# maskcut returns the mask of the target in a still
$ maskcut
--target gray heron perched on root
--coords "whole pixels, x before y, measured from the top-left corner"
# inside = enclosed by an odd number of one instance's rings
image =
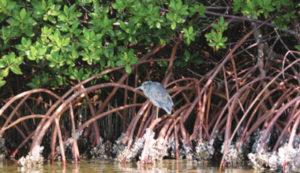
[[[145,95],[156,108],[156,117],[158,117],[159,108],[161,108],[170,115],[172,112],[172,107],[174,103],[173,103],[172,99],[166,89],[158,82],[146,81],[140,86],[136,88],[142,90]]]

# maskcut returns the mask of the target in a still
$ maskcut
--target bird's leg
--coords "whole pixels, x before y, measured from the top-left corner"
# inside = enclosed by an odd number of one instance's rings
[[[158,119],[159,107],[156,107],[156,119]]]

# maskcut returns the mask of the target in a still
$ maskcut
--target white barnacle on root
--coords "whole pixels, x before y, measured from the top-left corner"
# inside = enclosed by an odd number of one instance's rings
[[[106,149],[104,144],[101,144],[101,145],[94,147],[91,149],[90,153],[93,159],[97,158],[102,159],[108,159],[109,157],[106,153]]]
[[[170,151],[170,156],[171,158],[175,158],[176,156],[175,157],[176,153],[175,155],[176,150],[175,147],[176,149],[175,144],[175,140],[174,135],[172,138],[171,136],[168,140],[167,146],[167,150]]]
[[[298,152],[296,156],[293,161],[292,167],[292,171],[296,171],[295,172],[300,170],[300,150],[298,150]]]
[[[113,145],[111,149],[111,152],[114,157],[119,155],[119,153],[120,153],[125,149],[125,145],[123,144],[122,143],[123,138],[125,137],[125,133],[123,133],[117,138],[119,139],[115,140],[115,144],[114,142]]]
[[[123,138],[124,140],[125,134],[126,133],[122,133],[115,142],[116,144],[121,145]]]
[[[275,153],[275,151],[271,153],[264,150],[261,150],[257,152],[248,154],[248,158],[249,158],[252,164],[255,169],[263,169],[268,168],[271,170],[276,170],[283,169],[288,172],[295,171],[295,172],[299,171],[300,167],[300,150],[292,147],[287,144],[285,144],[277,150],[279,151]]]
[[[271,170],[278,170],[280,165],[279,162],[277,152],[273,152],[270,154],[268,154],[268,158],[269,157],[267,161],[268,161],[267,163],[269,166]]]
[[[263,163],[262,163],[260,158],[259,157],[257,153],[250,153],[249,152],[248,157],[251,163],[253,168],[257,170],[263,170],[264,168]]]
[[[159,155],[158,151],[156,150],[154,146],[155,146],[156,140],[154,139],[155,133],[149,129],[146,129],[146,132],[143,137],[145,140],[145,142],[142,153],[139,159],[140,161],[140,163],[153,163],[156,159],[157,155]]]
[[[214,153],[214,149],[212,145],[209,143],[204,141],[197,144],[196,149],[195,147],[196,152],[195,156],[196,156],[198,160],[203,161],[207,161],[211,159]]]
[[[241,163],[243,162],[242,150],[237,148],[236,145],[230,145],[228,150],[225,155],[225,158],[224,159],[226,163],[230,166],[236,166]],[[223,153],[224,152],[223,145],[222,148],[221,153]]]
[[[264,150],[259,150],[258,152],[254,153],[249,153],[248,156],[249,159],[252,164],[253,168],[257,170],[263,170],[267,168],[268,168],[271,170],[278,170],[280,165],[277,152],[273,152],[271,153]]]
[[[291,163],[297,154],[297,150],[287,144],[284,145],[278,149],[279,162],[282,164],[287,163]]]
[[[140,160],[139,163],[145,164],[150,163],[154,163],[158,160],[162,160],[165,155],[166,157],[167,153],[167,148],[164,144],[164,139],[162,138],[154,139],[155,135],[155,133],[149,129],[146,129],[146,132],[143,138],[145,139],[145,142],[143,150],[141,155],[139,159]]]
[[[136,158],[136,157],[140,152],[143,148],[145,139],[144,138],[140,138],[134,143],[132,148],[127,148],[126,146],[124,150],[119,152],[117,156],[117,160],[121,162],[129,162]]]
[[[184,145],[182,145],[184,152],[184,156],[185,154],[186,159],[190,160],[194,159],[191,157],[193,156],[192,152],[192,148],[188,145],[186,144],[185,140],[182,140],[182,144]]]
[[[157,157],[156,155],[157,159],[158,160],[162,160],[164,156],[167,156],[168,155],[167,150],[167,148],[164,144],[164,139],[162,138],[160,138],[156,140],[156,145],[154,147],[155,151],[156,149]]]
[[[295,171],[299,171],[299,170],[296,165],[297,165],[297,162],[295,163],[299,158],[298,158],[300,154],[300,150],[298,149],[293,148],[291,145],[286,144],[284,145],[278,149],[278,155],[280,164],[285,167],[284,169],[288,171],[289,170],[293,169]]]
[[[43,146],[36,146],[32,149],[31,153],[30,153],[25,157],[21,157],[18,161],[18,165],[22,167],[30,168],[42,166],[44,157],[43,159],[43,157],[42,154],[41,154],[44,148]]]

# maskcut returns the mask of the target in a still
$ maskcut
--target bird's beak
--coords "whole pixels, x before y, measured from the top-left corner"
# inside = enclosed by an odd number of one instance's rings
[[[140,86],[134,89],[141,90],[142,88],[141,87],[143,86]]]

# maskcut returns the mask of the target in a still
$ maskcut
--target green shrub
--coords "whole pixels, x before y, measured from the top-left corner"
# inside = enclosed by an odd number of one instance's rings
[[[0,21],[1,25],[0,38],[1,45],[0,50],[0,88],[5,85],[9,73],[16,75],[23,75],[25,84],[31,88],[46,87],[55,88],[69,84],[69,80],[81,81],[92,75],[108,68],[124,65],[124,70],[130,74],[132,65],[138,62],[137,53],[145,53],[154,45],[165,44],[183,32],[183,39],[186,47],[197,41],[202,31],[199,29],[206,24],[204,12],[206,7],[197,1],[167,0],[144,1],[128,0],[105,1],[89,0],[72,2],[59,0],[29,0],[25,1],[19,0],[0,0]],[[266,18],[272,13],[281,13],[282,8],[290,10],[286,13],[282,13],[276,20],[277,24],[284,27],[288,21],[295,16],[295,10],[291,10],[293,3],[288,0],[265,1],[255,0],[233,0],[233,9],[236,13],[240,12],[244,15],[251,16],[255,18],[262,16]],[[217,50],[225,47],[226,38],[223,32],[228,29],[228,25],[222,17],[219,22],[211,25],[212,27],[205,35],[209,45]],[[202,62],[193,58],[196,53],[188,49],[183,51],[182,58],[177,61],[177,66],[185,66],[189,61]],[[195,21],[199,17],[205,22]]]

